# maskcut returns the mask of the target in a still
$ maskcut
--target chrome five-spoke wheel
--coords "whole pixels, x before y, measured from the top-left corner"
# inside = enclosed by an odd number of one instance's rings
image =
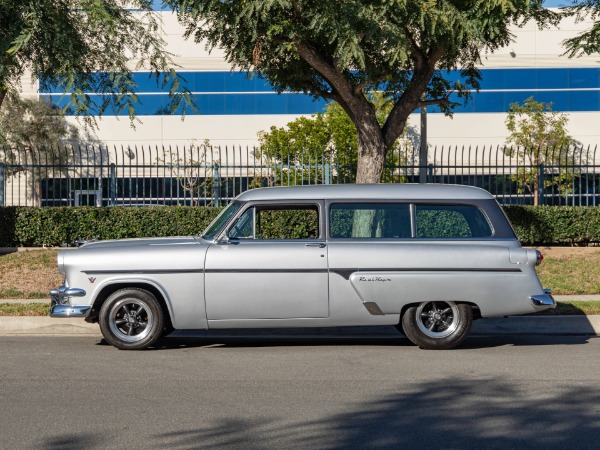
[[[459,325],[460,318],[460,314],[458,310],[458,306],[453,302],[438,302],[432,301],[421,303],[417,308],[417,326],[424,334],[432,338],[443,338],[448,336],[455,332]]]
[[[123,299],[115,303],[112,307],[109,313],[109,325],[112,332],[122,340],[128,342],[135,342],[146,338],[152,329],[154,319],[151,309],[142,301],[135,299]]]
[[[427,301],[407,309],[402,318],[402,331],[415,344],[424,349],[452,349],[461,343],[470,331],[472,322],[472,311],[471,306],[464,304],[459,304],[452,301]]]
[[[120,349],[142,349],[151,346],[162,335],[164,319],[162,309],[155,296],[146,290],[135,288],[127,288],[115,292],[105,301],[100,312],[100,328],[106,340],[112,345]]]

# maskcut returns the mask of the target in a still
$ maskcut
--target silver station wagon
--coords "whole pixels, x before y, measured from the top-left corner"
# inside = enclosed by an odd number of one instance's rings
[[[473,319],[532,313],[556,306],[549,290],[543,290],[534,268],[541,260],[540,252],[522,248],[500,206],[488,192],[474,187],[441,185],[383,184],[379,185],[336,185],[268,188],[246,191],[232,201],[201,235],[189,237],[95,241],[58,254],[58,268],[65,277],[65,284],[52,292],[51,317],[82,317],[89,322],[98,322],[105,340],[119,349],[142,349],[153,345],[160,338],[176,329],[270,328],[394,325],[419,347],[427,349],[450,349],[460,344],[470,331]]]

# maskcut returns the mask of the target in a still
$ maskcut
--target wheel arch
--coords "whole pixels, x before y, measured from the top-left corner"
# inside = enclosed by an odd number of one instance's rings
[[[139,280],[118,280],[107,283],[101,287],[95,297],[92,308],[89,315],[86,319],[87,322],[96,323],[99,321],[99,316],[102,306],[109,296],[120,289],[134,288],[142,289],[152,293],[159,303],[164,314],[165,325],[172,328],[171,309],[167,300],[167,296],[160,287],[149,281]]]

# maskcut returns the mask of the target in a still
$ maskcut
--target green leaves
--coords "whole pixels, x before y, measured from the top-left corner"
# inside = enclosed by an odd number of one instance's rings
[[[164,207],[130,208],[122,207],[103,208],[87,207],[46,207],[42,208],[32,207],[0,207],[0,246],[58,246],[65,243],[74,244],[77,240],[97,238],[105,240],[110,239],[142,237],[180,236],[199,234],[217,216],[222,208]]]
[[[0,207],[0,246],[57,246],[63,243],[73,243],[79,239],[89,239],[96,237],[103,239],[161,236],[178,236],[198,234],[221,212],[219,208],[169,207],[125,208],[121,207],[107,208],[81,207],[74,208]],[[584,245],[600,242],[600,207],[509,206],[504,208],[515,229],[518,237],[524,245]],[[292,232],[299,235],[315,228],[314,218],[299,216],[294,218],[291,229],[287,229],[289,218],[283,217],[269,229],[269,233],[275,234]]]
[[[571,6],[564,8],[564,12],[569,15],[574,16],[577,23],[587,19],[593,21],[592,27],[578,35],[562,42],[566,49],[565,53],[569,58],[593,54],[600,53],[600,0],[581,0],[577,1],[573,1]]]
[[[135,112],[135,91],[137,86],[132,81],[131,70],[148,69],[159,84],[168,79],[172,103],[171,112],[177,109],[183,104],[191,104],[191,97],[186,89],[182,87],[181,78],[174,71],[171,56],[166,50],[159,16],[152,11],[152,2],[148,0],[0,0],[0,85],[15,89],[26,71],[31,71],[33,80],[39,78],[40,86],[45,89],[63,89],[68,93],[69,105],[77,115],[97,115],[106,112],[110,107],[116,111],[127,110],[133,119]],[[107,95],[91,98],[90,93],[100,92]]]
[[[227,60],[239,69],[255,71],[274,85],[278,92],[292,91],[309,93],[315,97],[335,101],[347,112],[358,130],[361,147],[357,179],[361,182],[380,182],[386,155],[402,133],[409,115],[422,105],[439,104],[443,113],[450,114],[456,104],[448,100],[454,91],[464,103],[468,100],[471,91],[479,88],[477,67],[481,61],[481,53],[503,47],[512,40],[509,26],[534,18],[544,25],[555,16],[542,7],[542,0],[383,0],[377,1],[355,0],[333,1],[313,0],[166,0],[178,13],[178,18],[186,28],[186,35],[199,43],[207,42],[209,47],[224,47]],[[385,122],[381,123],[376,116],[371,96],[372,92],[378,92],[388,99],[393,99],[393,104]],[[462,69],[462,79],[456,82],[449,79],[448,70]]]

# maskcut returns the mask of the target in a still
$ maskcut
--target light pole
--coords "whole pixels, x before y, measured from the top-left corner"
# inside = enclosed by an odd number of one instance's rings
[[[419,183],[427,183],[427,169],[428,157],[427,134],[427,113],[426,106],[422,105],[420,109],[420,137],[419,160]],[[423,94],[422,101],[425,97]]]

